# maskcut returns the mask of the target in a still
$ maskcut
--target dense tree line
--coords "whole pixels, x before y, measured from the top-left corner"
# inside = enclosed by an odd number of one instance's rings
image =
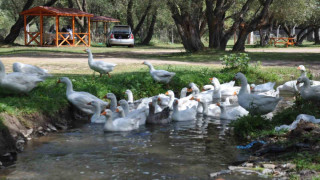
[[[251,32],[256,31],[260,31],[260,45],[264,46],[267,39],[270,35],[270,31],[281,26],[289,37],[296,36],[297,44],[301,44],[302,42],[309,34],[314,33],[316,45],[320,43],[319,35],[320,19],[320,0],[213,0],[166,0],[162,1],[144,0],[36,0],[11,0],[9,1],[3,1],[0,5],[0,24],[5,25],[6,23],[11,25],[10,31],[8,27],[3,41],[8,44],[13,43],[19,35],[23,27],[23,17],[18,14],[22,11],[39,5],[75,8],[98,15],[108,15],[121,20],[122,24],[126,24],[130,25],[136,38],[143,44],[149,44],[154,35],[159,35],[159,31],[167,31],[166,35],[177,38],[179,35],[179,40],[187,51],[194,52],[203,50],[205,46],[203,42],[204,37],[208,38],[209,43],[208,47],[214,49],[225,50],[228,42],[237,33],[237,38],[232,50],[235,51],[244,51],[246,39]],[[87,18],[76,18],[77,25],[84,31],[87,29],[88,23]],[[31,16],[27,18],[27,23],[32,23],[34,18]],[[294,31],[295,27],[301,29],[296,35]]]

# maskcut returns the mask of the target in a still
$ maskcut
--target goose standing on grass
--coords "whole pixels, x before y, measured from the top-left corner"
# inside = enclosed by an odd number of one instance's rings
[[[92,105],[94,109],[94,113],[91,118],[91,123],[105,123],[106,121],[106,117],[101,115],[101,107],[99,102],[97,101],[91,101],[93,102],[89,102],[88,105]]]
[[[245,75],[239,72],[235,75],[235,79],[240,80],[241,82],[241,87],[240,91],[238,95],[238,101],[239,105],[245,109],[251,113],[249,114],[259,114],[263,115],[268,113],[274,111],[274,110],[278,103],[282,98],[260,95],[253,94],[249,94],[247,91],[247,86],[248,84]]]
[[[106,122],[104,125],[104,131],[106,132],[123,131],[130,131],[138,128],[139,126],[139,121],[136,119],[126,118],[126,117],[114,119],[113,121],[112,116],[112,111],[108,109],[106,109],[101,115],[107,116],[106,117]]]
[[[297,81],[297,85],[301,83],[303,83],[303,85],[300,89],[300,93],[302,98],[306,100],[314,100],[319,101],[320,99],[320,85],[316,86],[310,86],[310,81],[306,76],[304,77],[299,77]]]
[[[151,63],[150,63],[146,61],[144,61],[143,64],[147,65],[149,67],[150,73],[150,74],[155,81],[158,82],[159,82],[163,83],[168,84],[176,73],[172,72],[170,72],[163,70],[155,70]]]
[[[109,77],[111,77],[110,73],[109,72],[113,71],[113,70],[117,64],[104,62],[105,61],[95,61],[93,60],[93,56],[91,50],[87,48],[87,49],[83,50],[88,53],[88,62],[90,69],[91,69],[95,72],[96,72],[100,73],[100,77],[104,74],[108,74]]]
[[[43,82],[44,80],[38,76],[33,74],[27,74],[18,72],[14,72],[7,74],[5,72],[5,67],[0,59],[0,87],[4,90],[4,94],[5,93],[26,94],[36,87],[38,83]]]
[[[29,74],[34,74],[40,77],[46,78],[51,76],[48,72],[48,70],[44,69],[38,67],[33,65],[25,64],[19,62],[15,62],[14,64],[13,62],[13,72],[19,72]]]
[[[173,104],[173,112],[171,117],[173,121],[186,121],[195,120],[197,112],[197,108],[196,106],[185,108],[187,109],[182,109],[182,110],[178,108],[179,102],[180,101],[176,99]]]
[[[67,88],[66,89],[66,94],[68,101],[80,110],[85,113],[89,115],[94,114],[95,110],[93,106],[87,104],[93,101],[95,101],[99,102],[100,106],[101,109],[105,109],[106,107],[109,103],[106,102],[87,92],[78,92],[73,90],[73,86],[72,83],[69,78],[65,77],[63,77],[59,79],[57,83],[62,83],[66,84]]]

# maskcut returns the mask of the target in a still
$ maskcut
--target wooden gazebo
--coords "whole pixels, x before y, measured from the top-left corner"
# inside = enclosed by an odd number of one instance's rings
[[[108,26],[107,23],[110,22],[121,22],[119,21],[121,20],[117,19],[107,16],[95,16],[90,18],[91,22],[95,22],[96,24],[96,30],[98,26],[99,21],[100,22],[103,22],[104,26],[104,32],[106,35]]]
[[[43,43],[43,39],[45,36],[52,35],[55,37],[53,39],[54,43],[52,46],[56,46],[58,47],[64,45],[62,44],[66,44],[69,46],[78,46],[81,42],[86,46],[90,46],[91,42],[90,35],[90,17],[93,17],[93,14],[88,13],[81,11],[77,9],[69,8],[60,8],[54,7],[38,6],[22,12],[21,13],[24,17],[24,27],[25,41],[25,45],[30,45],[33,41],[39,46],[50,46]],[[43,16],[50,16],[55,17],[55,26],[56,26],[54,34],[44,34],[43,29]],[[72,17],[72,34],[73,38],[71,40],[71,36],[69,32],[59,32],[59,17]],[[40,32],[27,32],[27,16],[40,16]],[[85,33],[81,33],[75,32],[75,17],[88,17],[88,31]],[[28,42],[28,35],[31,38]],[[41,42],[37,41],[38,36]]]

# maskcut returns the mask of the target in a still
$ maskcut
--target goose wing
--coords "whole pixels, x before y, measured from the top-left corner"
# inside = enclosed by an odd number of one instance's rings
[[[163,70],[154,70],[156,71],[152,71],[152,74],[156,75],[154,76],[163,77],[170,77],[176,74],[174,72],[170,72]]]

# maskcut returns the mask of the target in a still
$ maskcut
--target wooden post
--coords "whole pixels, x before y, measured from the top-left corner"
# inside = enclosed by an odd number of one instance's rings
[[[41,13],[40,15],[40,46],[44,45],[43,44],[43,17]]]
[[[59,26],[59,16],[56,16],[56,43],[55,41],[57,48],[59,45],[58,40]]]
[[[234,46],[236,43],[236,30],[234,33]]]
[[[74,47],[75,37],[75,33],[74,35],[75,30],[74,32],[75,26],[75,18],[73,15],[72,20],[72,36],[73,34],[72,44]]]
[[[88,45],[90,48],[91,44],[90,33],[90,18],[88,15],[87,19],[88,17]]]
[[[25,46],[27,43],[27,36],[28,36],[26,28],[27,23],[26,19],[26,15],[24,15],[24,27],[25,41]]]
[[[107,22],[104,22],[104,41],[106,44],[107,31]]]

